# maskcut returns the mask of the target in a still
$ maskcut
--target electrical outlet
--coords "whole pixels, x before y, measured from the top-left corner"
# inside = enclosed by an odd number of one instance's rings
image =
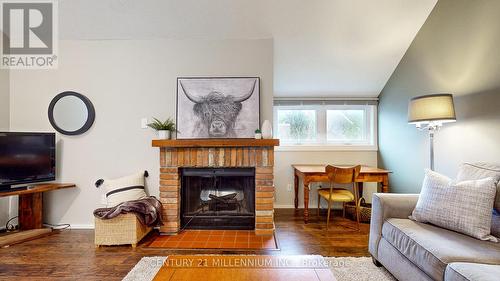
[[[287,191],[290,192],[292,191],[292,184],[290,183],[288,183],[287,187]]]
[[[142,129],[146,129],[148,128],[147,126],[148,122],[148,118],[142,118],[141,121],[141,127]]]

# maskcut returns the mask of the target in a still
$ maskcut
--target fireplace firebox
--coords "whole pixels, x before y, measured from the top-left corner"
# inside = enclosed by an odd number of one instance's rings
[[[250,230],[255,229],[255,168],[182,168],[181,171],[181,228],[190,229],[239,229]]]

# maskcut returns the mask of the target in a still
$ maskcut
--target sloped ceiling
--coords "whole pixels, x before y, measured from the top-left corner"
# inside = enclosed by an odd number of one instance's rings
[[[59,0],[59,26],[61,39],[95,40],[102,39],[143,39],[166,38],[191,39],[243,39],[274,38],[274,82],[275,96],[288,97],[377,97],[434,6],[438,0],[158,0]]]

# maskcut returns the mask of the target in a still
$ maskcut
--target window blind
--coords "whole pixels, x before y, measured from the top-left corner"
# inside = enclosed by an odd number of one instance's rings
[[[274,106],[299,106],[304,105],[302,106],[323,105],[378,105],[378,98],[370,99],[304,99],[276,98],[272,101]]]

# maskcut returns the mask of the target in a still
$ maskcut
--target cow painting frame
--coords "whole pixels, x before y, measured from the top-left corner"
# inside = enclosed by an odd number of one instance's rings
[[[178,132],[177,139],[225,139],[254,138],[255,130],[260,128],[260,77],[178,77],[177,82],[176,119]]]

